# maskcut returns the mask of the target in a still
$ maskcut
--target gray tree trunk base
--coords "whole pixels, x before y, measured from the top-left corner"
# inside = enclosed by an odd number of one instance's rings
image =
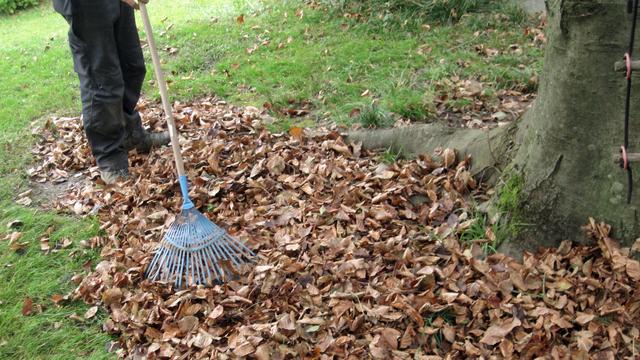
[[[631,204],[626,203],[626,173],[611,161],[623,142],[623,119],[626,79],[613,69],[613,64],[621,59],[626,50],[630,28],[630,17],[626,12],[626,1],[566,0],[549,2],[547,35],[549,39],[538,97],[534,105],[515,126],[489,131],[447,128],[437,125],[423,125],[407,128],[380,130],[372,132],[358,131],[347,135],[352,141],[362,141],[365,148],[401,148],[406,156],[432,152],[437,147],[453,147],[463,154],[471,154],[473,161],[472,171],[477,175],[495,179],[495,174],[487,175],[488,169],[509,167],[520,173],[524,180],[521,215],[532,226],[524,228],[523,235],[503,245],[511,253],[556,245],[566,239],[582,243],[587,241],[582,229],[590,217],[612,224],[614,236],[629,246],[640,234],[640,173],[634,169],[633,174],[637,184]],[[629,152],[640,152],[640,78],[633,75]]]

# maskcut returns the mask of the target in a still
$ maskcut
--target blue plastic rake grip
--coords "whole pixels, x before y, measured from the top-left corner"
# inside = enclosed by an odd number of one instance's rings
[[[189,196],[188,185],[188,181],[186,176],[180,176],[179,179],[181,190],[183,197],[183,205],[182,209],[184,210],[188,210],[194,208],[194,203],[190,200]]]

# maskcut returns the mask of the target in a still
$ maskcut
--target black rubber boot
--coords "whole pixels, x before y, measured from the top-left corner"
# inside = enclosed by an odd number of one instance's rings
[[[130,176],[127,168],[123,169],[117,170],[100,170],[101,179],[108,185],[115,184],[119,182],[123,182],[129,179]]]
[[[125,139],[124,144],[126,151],[130,151],[136,149],[138,153],[149,153],[152,148],[170,144],[170,137],[168,132],[161,132],[153,133],[143,130],[142,134],[138,133],[135,133]]]

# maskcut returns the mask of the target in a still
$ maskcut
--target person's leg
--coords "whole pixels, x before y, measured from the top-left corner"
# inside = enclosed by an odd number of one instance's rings
[[[69,41],[74,59],[74,68],[79,76],[83,111],[83,121],[86,135],[97,163],[101,171],[122,172],[128,168],[128,157],[123,145],[125,133],[123,110],[124,83],[119,59],[114,26],[120,14],[120,1],[84,0],[73,0],[70,21]]]
[[[139,152],[148,152],[152,146],[166,145],[169,141],[168,133],[150,134],[143,129],[140,114],[136,109],[136,105],[139,99],[146,72],[145,64],[135,20],[134,10],[125,3],[121,3],[121,15],[115,25],[116,41],[119,53],[119,57],[124,83],[123,107],[126,127],[125,150],[136,148]]]
[[[124,88],[123,107],[127,132],[127,140],[134,141],[141,138],[144,134],[140,115],[136,108],[137,103],[139,99],[146,72],[145,64],[138,33],[135,22],[134,10],[127,4],[121,2],[121,15],[115,25],[116,44],[118,48],[119,57],[124,83]],[[125,147],[133,147],[135,143],[131,144],[125,144]]]

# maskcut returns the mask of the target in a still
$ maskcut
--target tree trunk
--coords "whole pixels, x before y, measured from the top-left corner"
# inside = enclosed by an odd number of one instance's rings
[[[516,125],[515,138],[511,132],[501,129],[487,137],[498,149],[509,151],[502,154],[492,151],[494,158],[509,158],[508,162],[495,162],[498,166],[519,171],[524,181],[521,217],[532,226],[525,226],[522,237],[504,245],[512,253],[525,249],[531,250],[539,246],[553,246],[565,238],[581,242],[586,240],[581,228],[591,217],[610,223],[613,227],[615,236],[628,244],[640,235],[638,208],[640,204],[640,180],[630,205],[626,203],[626,173],[611,159],[618,153],[623,141],[624,104],[626,81],[624,75],[614,71],[614,63],[622,59],[628,45],[631,17],[626,11],[626,1],[568,0],[548,0],[548,42],[538,98],[533,107]],[[633,75],[629,152],[640,152],[640,78]],[[432,150],[435,144],[443,146],[455,145],[474,132],[467,130],[461,139],[451,134],[443,138],[439,132],[432,136],[424,132],[418,133],[431,140],[423,140],[422,152]],[[479,152],[481,159],[486,157],[486,149],[478,150],[480,135],[472,136],[473,147],[462,147],[462,152]],[[640,179],[639,163],[633,163],[634,179]],[[516,146],[509,146],[508,140],[513,140]],[[415,132],[404,130],[414,136]]]
[[[640,235],[637,210],[640,203],[640,192],[635,193],[630,204],[626,203],[626,173],[611,160],[623,144],[623,124],[626,81],[624,76],[613,71],[614,63],[620,60],[627,50],[631,16],[626,13],[626,1],[557,0],[549,2],[547,34],[549,41],[546,51],[543,75],[538,97],[533,107],[520,123],[516,141],[520,146],[512,165],[522,173],[525,185],[524,213],[526,220],[537,225],[528,232],[543,245],[551,245],[562,239],[585,240],[581,227],[591,217],[610,223],[619,239],[630,242]],[[640,87],[634,85],[632,92],[630,139],[630,151],[639,152],[640,123],[632,119],[640,119]],[[634,171],[635,179],[639,173]],[[634,75],[635,84],[639,83]]]

